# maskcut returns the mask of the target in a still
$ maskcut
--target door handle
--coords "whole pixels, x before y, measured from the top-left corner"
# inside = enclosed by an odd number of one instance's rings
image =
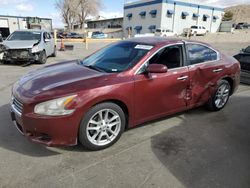
[[[177,80],[182,81],[186,80],[188,77],[189,76],[180,76],[182,77],[178,77]]]
[[[224,70],[220,68],[218,69],[214,69],[213,72],[216,73],[223,71]]]

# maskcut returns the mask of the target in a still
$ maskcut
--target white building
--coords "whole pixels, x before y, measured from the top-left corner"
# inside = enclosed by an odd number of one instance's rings
[[[32,29],[39,28],[47,30],[52,30],[52,19],[48,18],[29,17],[18,16],[0,15],[0,32],[1,32],[3,37],[6,38],[8,35],[16,30],[25,29]]]
[[[198,4],[191,0],[141,0],[130,3],[125,3],[124,8],[124,19],[123,30],[126,37],[130,33],[133,35],[141,33],[141,34],[146,33],[154,32],[156,28],[163,28],[171,30],[178,34],[182,34],[184,28],[190,28],[190,26],[195,25],[203,26],[210,32],[214,32],[218,31],[222,19],[222,15],[224,11],[221,7],[210,6],[203,4]]]

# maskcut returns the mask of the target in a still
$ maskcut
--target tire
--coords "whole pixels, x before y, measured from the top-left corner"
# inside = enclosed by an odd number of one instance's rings
[[[121,136],[123,132],[125,127],[126,121],[125,115],[122,109],[118,105],[109,102],[105,102],[97,105],[91,108],[85,115],[82,120],[79,130],[79,140],[82,145],[88,149],[94,151],[104,149],[109,147],[115,143]]]
[[[231,87],[228,81],[226,80],[220,80],[218,84],[215,92],[211,98],[209,100],[206,105],[207,109],[211,111],[218,111],[224,108],[228,101],[230,96]]]
[[[43,50],[44,51],[40,52],[38,62],[40,64],[45,64],[47,60],[47,56],[45,51]]]
[[[54,50],[54,51],[52,55],[50,56],[55,57],[57,56],[57,49],[55,45]]]

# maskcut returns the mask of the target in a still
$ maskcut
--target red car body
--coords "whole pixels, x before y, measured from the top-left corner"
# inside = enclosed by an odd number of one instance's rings
[[[89,69],[78,64],[76,60],[50,65],[36,71],[30,73],[25,76],[13,86],[13,97],[11,110],[12,118],[20,131],[26,136],[35,142],[51,146],[73,145],[77,144],[78,132],[81,121],[85,114],[92,106],[106,101],[110,101],[119,105],[125,113],[127,118],[127,128],[133,127],[144,122],[200,106],[206,103],[215,91],[218,81],[222,79],[226,79],[232,87],[231,94],[235,91],[238,86],[239,82],[240,67],[237,61],[218,52],[220,56],[219,60],[189,66],[185,51],[183,51],[184,65],[176,69],[170,69],[165,73],[136,74],[139,68],[156,52],[161,48],[165,46],[177,44],[182,45],[184,50],[187,43],[195,43],[209,46],[206,44],[178,39],[146,38],[135,38],[127,41],[137,42],[139,44],[149,44],[155,46],[149,52],[130,69],[119,73],[104,73]],[[34,113],[35,104],[73,94],[79,96],[70,103],[70,108],[76,109],[73,114],[62,116],[43,116]],[[22,109],[21,115],[15,108],[15,105],[21,105]]]

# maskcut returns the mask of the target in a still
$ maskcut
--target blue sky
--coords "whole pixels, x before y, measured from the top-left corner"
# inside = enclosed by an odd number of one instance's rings
[[[56,10],[54,5],[55,1],[56,0],[0,0],[0,14],[3,15],[7,15],[28,16],[32,16],[45,17],[52,18],[54,27],[61,27],[63,26],[63,22],[61,20],[60,13]],[[118,17],[123,15],[123,6],[124,2],[129,0],[101,0],[103,5],[103,7],[99,14],[100,15],[107,18],[114,17]],[[238,4],[250,3],[250,0],[197,0],[194,2],[198,2],[198,1],[212,5],[219,5],[224,7],[233,5]]]

